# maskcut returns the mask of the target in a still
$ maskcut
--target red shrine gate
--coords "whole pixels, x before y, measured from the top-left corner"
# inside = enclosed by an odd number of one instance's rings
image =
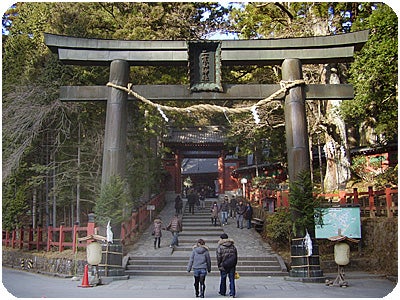
[[[221,127],[213,126],[208,126],[204,127],[192,127],[181,129],[172,128],[167,135],[162,139],[165,146],[171,149],[171,153],[168,157],[164,159],[164,168],[169,174],[166,184],[166,190],[173,191],[177,194],[183,193],[183,179],[190,177],[195,188],[206,185],[211,187],[216,195],[239,188],[239,184],[235,178],[231,176],[233,170],[239,167],[240,160],[232,156],[228,155],[229,151],[225,144],[224,132]],[[185,175],[183,163],[184,159],[198,159],[197,163],[204,166],[197,165],[197,171],[188,171]],[[206,164],[205,160],[212,161]]]

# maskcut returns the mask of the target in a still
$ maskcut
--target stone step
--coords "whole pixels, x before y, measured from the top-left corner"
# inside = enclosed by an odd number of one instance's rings
[[[200,226],[194,226],[191,224],[188,226],[183,225],[183,231],[181,232],[188,231],[193,231],[210,232],[214,232],[216,231],[221,232],[222,230],[220,226],[213,226],[203,225],[202,227]]]
[[[199,238],[206,236],[207,237],[219,237],[223,232],[223,230],[221,228],[218,232],[218,230],[205,232],[206,231],[194,230],[186,230],[184,227],[184,231],[183,231],[179,233],[179,237],[190,236],[200,237]]]
[[[175,275],[180,276],[187,275],[186,267],[189,260],[189,256],[183,257],[172,256],[170,257],[130,257],[125,274],[134,275]],[[283,276],[288,275],[286,271],[282,269],[276,256],[267,256],[263,257],[240,257],[238,263],[236,270],[239,272],[240,276]],[[216,258],[212,256],[212,269],[210,275],[220,275],[216,265]]]
[[[189,256],[161,256],[157,257],[137,256],[134,257],[130,256],[127,264],[135,264],[133,263],[141,264],[156,264],[160,263],[165,264],[171,264],[175,265],[184,264],[188,262]],[[256,257],[252,256],[248,257],[244,256],[239,257],[238,261],[238,265],[254,265],[263,264],[268,265],[275,264],[279,261],[276,255],[267,255],[269,256]],[[216,258],[212,254],[214,253],[210,252],[210,257],[211,255],[212,262],[216,264]]]

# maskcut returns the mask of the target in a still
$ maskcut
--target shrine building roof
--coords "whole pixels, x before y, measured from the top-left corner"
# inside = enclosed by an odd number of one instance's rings
[[[226,139],[225,136],[225,132],[223,127],[215,126],[203,126],[199,127],[193,127],[175,128],[171,127],[168,131],[163,137],[164,144],[170,144],[179,145],[177,144],[186,145],[213,145],[217,144],[219,145],[223,145]]]

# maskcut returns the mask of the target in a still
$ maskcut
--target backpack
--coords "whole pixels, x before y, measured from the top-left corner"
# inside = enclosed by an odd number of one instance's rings
[[[225,259],[221,264],[225,271],[228,271],[235,267],[237,263],[237,257],[236,255],[232,253],[227,257]]]

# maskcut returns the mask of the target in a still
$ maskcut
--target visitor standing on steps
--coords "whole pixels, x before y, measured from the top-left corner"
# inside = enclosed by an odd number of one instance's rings
[[[236,214],[237,228],[243,229],[243,216],[245,212],[246,208],[246,206],[244,205],[242,200],[240,200],[238,205],[236,207]]]
[[[214,226],[217,226],[217,222],[218,214],[219,210],[218,205],[216,201],[214,201],[212,206],[211,209],[211,221]]]
[[[252,225],[251,220],[252,222],[253,209],[249,201],[246,205],[246,209],[244,215],[244,219],[248,220],[247,221],[247,229],[251,229],[252,227]]]
[[[228,217],[229,209],[228,196],[224,196],[224,200],[221,205],[220,209],[221,213],[221,222],[223,226],[228,224]]]
[[[220,280],[219,295],[225,296],[227,291],[226,280],[227,276],[229,279],[229,297],[236,297],[235,282],[235,276],[237,261],[237,250],[232,239],[231,240],[225,232],[220,237],[220,238],[216,252],[217,264],[220,271]]]
[[[180,195],[177,195],[175,199],[175,210],[176,214],[182,214],[183,203],[182,199]]]
[[[229,214],[231,218],[236,218],[236,207],[237,203],[235,195],[232,195],[231,199],[230,200],[229,202],[228,200],[230,207],[230,212]]]
[[[205,245],[205,241],[203,239],[199,239],[196,244],[193,248],[187,268],[187,271],[190,272],[193,267],[194,275],[194,280],[195,293],[196,297],[204,298],[205,290],[205,280],[207,272],[211,272],[211,259],[209,253],[209,248]]]
[[[196,204],[198,199],[197,195],[192,188],[189,192],[188,196],[187,196],[189,208],[189,213],[190,213],[194,214],[194,210],[195,204]]]

